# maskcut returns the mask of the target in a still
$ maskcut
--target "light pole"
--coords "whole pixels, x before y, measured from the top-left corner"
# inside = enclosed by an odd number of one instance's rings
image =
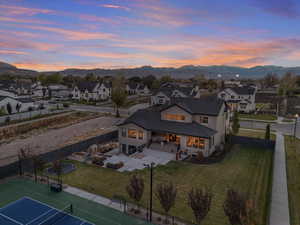
[[[153,200],[152,202],[153,196],[153,166],[156,164],[152,162],[152,164],[151,162],[149,166],[149,164],[144,164],[146,167],[150,169],[150,205],[149,209],[150,207],[150,212],[149,221],[152,222],[152,208]]]
[[[294,130],[294,139],[296,137],[297,125],[299,115],[297,113],[295,116]]]

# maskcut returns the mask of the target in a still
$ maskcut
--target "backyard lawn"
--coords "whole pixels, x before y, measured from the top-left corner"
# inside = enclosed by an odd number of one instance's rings
[[[199,165],[183,162],[171,162],[164,166],[159,166],[154,169],[154,183],[155,187],[159,183],[172,181],[177,186],[178,192],[175,208],[171,209],[171,215],[173,215],[192,222],[194,219],[191,209],[187,206],[187,192],[193,187],[207,187],[211,189],[214,195],[211,210],[202,225],[230,225],[223,211],[223,204],[225,197],[226,189],[233,188],[242,192],[248,193],[255,202],[257,207],[257,217],[259,225],[265,225],[268,212],[270,193],[270,188],[272,161],[273,151],[266,149],[252,148],[235,145],[233,149],[222,162],[216,164],[206,165]],[[111,198],[115,195],[123,196],[129,200],[125,189],[128,182],[129,178],[134,172],[121,173],[113,170],[75,162],[77,170],[63,177],[64,182],[87,191]],[[142,201],[143,207],[147,206],[149,191],[149,171],[146,169],[135,172],[143,177],[146,183],[145,190]],[[157,199],[154,197],[154,211],[162,212]]]
[[[243,119],[248,119],[263,120],[268,120],[273,121],[277,120],[277,116],[276,115],[268,114],[239,114],[239,117]]]
[[[299,150],[300,140],[298,139],[294,140],[294,138],[286,135],[285,140],[287,168],[288,185],[289,197],[290,214],[291,220],[291,225],[300,225],[300,216],[299,212],[300,208],[300,172],[299,174],[300,168],[300,159]]]

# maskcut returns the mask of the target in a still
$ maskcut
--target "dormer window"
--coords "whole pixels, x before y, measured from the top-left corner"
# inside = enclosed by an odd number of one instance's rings
[[[206,116],[200,116],[200,123],[203,124],[201,123],[205,124],[208,124],[208,117]]]

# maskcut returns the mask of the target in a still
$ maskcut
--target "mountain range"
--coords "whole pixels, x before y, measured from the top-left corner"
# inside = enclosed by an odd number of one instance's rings
[[[138,76],[142,76],[153,75],[157,77],[160,77],[165,75],[169,75],[175,78],[190,78],[202,74],[210,78],[217,78],[218,74],[221,74],[224,79],[234,78],[236,74],[240,74],[240,78],[260,78],[264,76],[269,73],[275,73],[280,76],[281,76],[288,72],[291,72],[297,75],[300,75],[300,67],[286,67],[269,65],[267,66],[257,66],[249,68],[229,66],[220,65],[212,66],[196,66],[190,65],[177,68],[167,67],[156,67],[146,66],[134,68],[126,69],[97,69],[68,69],[61,71],[54,71],[40,72],[32,70],[27,70],[16,67],[10,64],[4,62],[0,62],[0,76],[3,74],[9,74],[21,76],[35,76],[41,73],[50,74],[56,72],[58,72],[65,76],[69,75],[78,76],[84,76],[89,73],[92,73],[98,76],[113,76],[117,74],[121,74],[127,77]]]

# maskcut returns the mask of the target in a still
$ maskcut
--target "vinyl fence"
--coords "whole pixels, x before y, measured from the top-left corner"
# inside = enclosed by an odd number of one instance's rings
[[[113,140],[117,140],[118,135],[118,131],[113,131],[109,133],[108,133],[88,139],[84,141],[80,142],[58,149],[54,151],[42,154],[40,156],[41,159],[46,162],[52,162],[61,159],[65,158],[75,152],[79,152],[88,149],[91,145],[105,143]],[[20,171],[21,166],[23,170],[30,172],[32,172],[32,164],[31,160],[23,160],[21,165],[18,161],[8,165],[1,167],[0,168],[0,179],[10,176],[17,175]]]

